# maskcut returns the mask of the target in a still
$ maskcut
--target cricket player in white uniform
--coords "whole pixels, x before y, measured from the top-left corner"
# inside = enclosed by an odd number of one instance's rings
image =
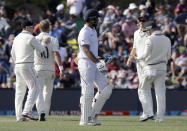
[[[24,21],[22,24],[23,29],[21,33],[17,36],[15,37],[12,48],[11,53],[13,59],[15,63],[16,84],[15,95],[15,107],[16,117],[17,121],[25,121],[27,117],[34,120],[38,120],[34,118],[33,118],[31,114],[32,108],[35,103],[38,96],[38,84],[37,77],[36,73],[34,69],[34,49],[38,50],[39,52],[43,52],[45,48],[38,42],[32,34],[33,32],[33,28],[32,23],[28,21]],[[22,111],[23,101],[26,91],[27,87],[29,88],[27,98],[23,112]],[[46,39],[41,42],[43,42],[47,43]]]
[[[157,118],[154,122],[162,122],[164,121],[164,117],[166,105],[166,99],[165,92],[166,94],[165,80],[167,67],[167,63],[171,56],[171,43],[168,37],[164,36],[158,29],[155,23],[153,22],[147,22],[146,26],[145,27],[151,35],[148,37],[145,43],[145,48],[141,55],[137,57],[137,61],[143,61],[143,73],[144,71],[140,85],[139,90],[141,90],[141,95],[140,100],[143,108],[143,112],[145,112],[149,114],[152,114],[153,109],[151,91],[151,85],[153,82],[155,91],[157,104]]]
[[[145,42],[148,37],[148,35],[144,27],[144,23],[147,22],[148,18],[144,16],[143,17],[139,17],[138,19],[138,23],[140,28],[134,33],[134,41],[133,48],[130,54],[130,56],[127,62],[127,66],[129,66],[130,68],[132,60],[134,60],[136,55],[136,57],[137,57],[141,56],[144,51],[145,46]],[[140,61],[136,63],[136,66],[139,79],[139,83],[138,94],[140,101],[141,101],[144,96],[140,87],[140,85],[143,75],[143,66],[141,61]],[[145,109],[144,108],[147,108],[143,106],[142,108],[143,108],[143,112],[141,116],[140,117],[140,121],[145,121],[149,119],[153,119],[153,110],[149,110],[149,111]],[[148,106],[152,106],[152,99],[151,99],[146,100],[150,102],[147,103],[151,104]],[[149,89],[147,94],[151,95],[151,94]]]
[[[54,81],[55,77],[55,60],[59,67],[60,73],[60,79],[62,79],[63,75],[63,68],[60,55],[59,52],[59,43],[57,39],[53,37],[49,36],[50,22],[49,24],[48,20],[42,20],[39,25],[40,27],[41,33],[37,36],[36,37],[37,40],[40,41],[49,37],[50,39],[50,43],[47,44],[45,48],[45,51],[43,52],[42,53],[37,50],[35,50],[35,52],[34,56],[35,62],[34,63],[36,72],[38,76],[39,82],[40,80],[39,87],[39,94],[38,98],[36,102],[36,106],[38,111],[40,121],[44,121],[48,119],[49,112],[51,103],[51,98],[53,90]]]
[[[99,16],[97,11],[93,9],[89,9],[86,13],[85,18],[86,23],[82,29],[81,30],[78,37],[79,50],[78,59],[78,68],[80,73],[81,81],[81,95],[80,99],[81,111],[81,117],[79,125],[83,126],[90,125],[100,125],[101,123],[97,120],[97,116],[100,112],[102,108],[106,101],[110,96],[111,95],[113,86],[111,85],[107,85],[107,80],[103,73],[107,72],[106,62],[107,63],[111,62],[111,59],[105,59],[105,61],[99,60],[98,57],[98,42],[97,33],[95,29],[97,25],[98,19]],[[94,98],[94,84],[95,84],[98,90]]]

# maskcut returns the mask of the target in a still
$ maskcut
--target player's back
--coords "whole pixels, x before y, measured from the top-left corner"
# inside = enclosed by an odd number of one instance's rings
[[[50,34],[46,33],[43,32],[41,33],[37,36],[36,37],[37,40],[41,42],[42,39],[46,39],[46,38],[50,37],[50,43],[45,45],[45,51],[41,53],[35,50],[34,59],[35,68],[36,70],[40,70],[55,71],[55,66],[54,51],[58,51],[59,47],[58,42],[59,41],[55,38],[48,35]]]
[[[27,63],[31,62],[30,63],[34,62],[34,49],[32,45],[31,44],[31,43],[34,38],[30,32],[26,31],[23,30],[19,35],[15,37],[14,41],[13,46],[15,53],[16,60],[15,63]]]
[[[147,60],[145,60],[147,64],[152,64],[162,62],[159,64],[151,65],[150,67],[159,69],[160,70],[166,70],[166,62],[167,62],[170,57],[171,49],[171,44],[169,38],[165,36],[159,31],[155,31],[148,39],[150,40],[152,49],[150,54],[149,55],[146,59]],[[165,63],[163,63],[164,61]]]

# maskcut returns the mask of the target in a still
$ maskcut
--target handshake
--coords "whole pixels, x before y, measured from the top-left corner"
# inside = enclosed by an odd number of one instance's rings
[[[108,71],[107,66],[105,65],[110,64],[114,57],[109,55],[110,56],[107,56],[103,59],[105,60],[99,60],[96,64],[97,69],[103,74],[106,74]]]

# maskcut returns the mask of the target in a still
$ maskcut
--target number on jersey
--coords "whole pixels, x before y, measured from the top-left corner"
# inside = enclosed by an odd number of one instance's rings
[[[49,58],[49,52],[48,47],[45,47],[46,50],[41,53],[41,57],[46,59]]]

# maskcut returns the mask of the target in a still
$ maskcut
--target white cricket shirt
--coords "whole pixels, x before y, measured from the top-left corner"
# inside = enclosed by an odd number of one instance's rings
[[[134,37],[134,41],[133,48],[136,48],[136,55],[139,56],[141,55],[144,50],[145,44],[145,42],[148,36],[147,33],[143,32],[139,29],[136,31],[135,30]]]
[[[90,50],[97,59],[98,55],[98,39],[96,30],[89,27],[85,24],[83,28],[81,30],[78,37],[79,51],[78,57],[79,59],[84,58],[88,58],[84,51],[83,52],[82,45],[89,45],[90,49]]]
[[[15,61],[16,65],[16,67],[21,66],[24,64],[32,63],[33,65],[34,61],[34,49],[35,49],[39,52],[40,52],[44,51],[44,47],[38,42],[32,34],[31,32],[24,30],[21,33],[15,37],[12,48],[11,53],[12,56],[14,61]]]
[[[145,43],[145,49],[141,56],[137,58],[144,61],[144,69],[151,69],[166,70],[166,64],[168,60],[171,56],[171,43],[168,37],[164,36],[161,32],[162,31],[154,31],[151,36],[148,37]]]
[[[36,39],[39,41],[41,41],[41,40],[46,38],[49,37],[51,38],[51,42],[45,45],[45,49],[42,53],[35,50],[34,58],[35,62],[34,61],[35,68],[38,72],[38,70],[42,70],[55,71],[55,64],[54,51],[58,51],[59,53],[59,44],[57,39],[53,37],[49,36],[49,34],[44,32],[41,32],[37,37],[36,35]]]

